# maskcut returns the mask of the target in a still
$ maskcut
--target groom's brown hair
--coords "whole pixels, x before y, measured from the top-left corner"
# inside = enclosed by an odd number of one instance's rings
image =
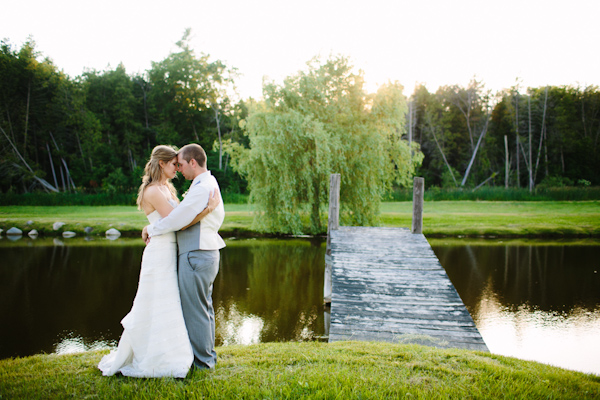
[[[179,153],[185,161],[189,163],[191,159],[195,159],[197,163],[198,163],[200,167],[206,168],[206,159],[207,161],[206,153],[200,145],[192,143],[184,146],[179,150]]]

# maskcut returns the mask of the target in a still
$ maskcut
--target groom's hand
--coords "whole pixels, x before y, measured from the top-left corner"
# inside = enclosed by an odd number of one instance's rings
[[[148,226],[145,226],[142,231],[142,235],[141,233],[142,238],[147,245],[150,241],[150,237],[148,236],[147,227]]]

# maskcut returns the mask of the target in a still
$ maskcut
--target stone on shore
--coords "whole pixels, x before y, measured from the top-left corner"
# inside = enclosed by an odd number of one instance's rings
[[[55,222],[53,225],[53,229],[56,230],[58,230],[64,226],[66,224],[63,222]]]
[[[106,237],[110,239],[115,239],[121,236],[121,234],[117,229],[113,228],[112,228],[106,231]]]
[[[19,229],[20,228],[12,227],[6,232],[7,236],[18,236],[22,235],[23,231]]]
[[[95,228],[91,227],[88,226],[84,228],[84,232],[87,234],[90,234],[93,230]]]
[[[71,238],[76,236],[76,233],[71,231],[66,231],[62,233],[62,236],[65,238]]]
[[[38,231],[36,229],[32,229],[32,230],[28,232],[28,236],[31,238],[35,238],[34,239],[38,237]]]

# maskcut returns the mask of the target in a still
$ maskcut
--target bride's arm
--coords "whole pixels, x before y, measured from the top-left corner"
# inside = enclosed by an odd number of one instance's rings
[[[206,208],[200,213],[196,216],[192,222],[181,229],[184,230],[192,226],[197,223],[203,218],[210,213],[217,207],[220,202],[220,196],[218,196],[218,189],[215,189],[209,196],[208,204]]]
[[[168,201],[164,195],[161,191],[158,186],[149,186],[145,189],[144,196],[144,202],[150,205],[154,210],[158,211],[162,218],[163,218],[170,214],[174,208]]]

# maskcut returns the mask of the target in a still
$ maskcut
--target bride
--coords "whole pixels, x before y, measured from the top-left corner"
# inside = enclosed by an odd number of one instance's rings
[[[131,311],[121,321],[124,330],[116,350],[103,357],[98,366],[104,376],[111,376],[118,372],[130,377],[169,377],[184,378],[188,372],[194,357],[182,313],[177,278],[177,248],[175,232],[153,237],[143,252],[138,288]],[[159,145],[154,148],[145,169],[137,200],[138,208],[143,210],[151,223],[168,215],[179,203],[171,179],[175,177],[178,167],[176,150],[169,146]],[[198,222],[218,205],[218,197],[214,192],[206,208],[184,229]]]

